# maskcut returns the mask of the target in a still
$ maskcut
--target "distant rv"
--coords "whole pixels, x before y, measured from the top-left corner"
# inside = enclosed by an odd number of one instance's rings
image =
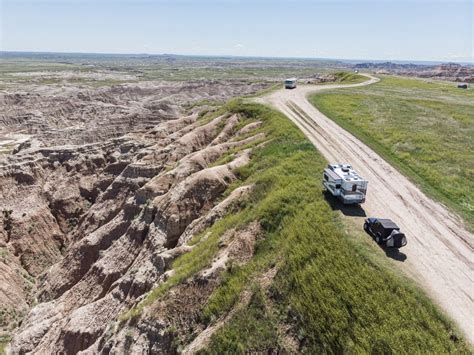
[[[288,78],[290,79],[286,79],[284,83],[286,89],[292,89],[296,88],[297,79],[295,78]]]

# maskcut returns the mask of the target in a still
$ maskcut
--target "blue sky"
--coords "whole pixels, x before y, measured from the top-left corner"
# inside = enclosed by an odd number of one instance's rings
[[[0,49],[7,51],[37,51],[127,53],[151,53],[299,57],[366,59],[461,61],[473,62],[474,48],[473,0],[411,0],[399,1],[381,0],[377,1],[259,0],[82,0],[0,0],[1,24]]]

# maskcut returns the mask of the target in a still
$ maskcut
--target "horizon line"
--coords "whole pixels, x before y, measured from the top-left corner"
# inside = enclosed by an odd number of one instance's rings
[[[119,53],[105,52],[59,51],[50,51],[10,50],[0,50],[0,53],[31,54],[55,54],[78,55],[98,55],[121,56],[166,56],[189,57],[218,58],[231,58],[254,59],[282,59],[305,60],[324,60],[338,62],[357,62],[357,61],[366,63],[375,62],[390,62],[394,63],[401,62],[405,64],[428,63],[436,63],[447,64],[452,63],[457,64],[474,65],[474,58],[470,61],[458,60],[454,59],[450,60],[423,59],[389,59],[385,58],[381,59],[370,59],[366,58],[362,59],[354,58],[310,57],[300,56],[302,57],[286,56],[265,56],[243,55],[217,54],[189,54],[167,53],[126,52],[117,52]]]

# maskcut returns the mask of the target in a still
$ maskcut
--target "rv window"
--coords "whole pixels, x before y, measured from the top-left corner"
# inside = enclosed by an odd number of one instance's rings
[[[355,192],[357,190],[357,186],[355,183],[352,187],[352,191]]]
[[[328,177],[325,173],[324,175],[324,179],[327,181],[328,181]]]
[[[335,187],[336,189],[340,189],[341,188],[341,184],[336,184]]]

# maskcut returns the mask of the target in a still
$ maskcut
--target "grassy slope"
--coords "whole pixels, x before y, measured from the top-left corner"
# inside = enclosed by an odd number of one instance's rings
[[[336,82],[340,83],[349,84],[363,83],[361,82],[367,81],[367,77],[364,76],[356,73],[348,72],[341,71],[341,72],[335,72]],[[331,85],[331,82],[327,83]]]
[[[311,102],[330,118],[365,142],[419,185],[427,193],[460,213],[472,231],[474,218],[474,113],[474,91],[457,89],[454,84],[392,77],[385,77],[378,83],[367,87],[353,88],[316,94],[310,98]]]
[[[261,129],[272,140],[263,147],[256,150],[249,165],[240,170],[240,181],[232,185],[231,189],[243,184],[255,183],[257,187],[252,199],[221,220],[192,242],[198,244],[190,253],[178,258],[174,265],[176,272],[167,282],[155,289],[143,303],[123,317],[138,316],[143,308],[165,294],[172,286],[192,276],[199,270],[210,264],[219,247],[219,236],[230,228],[240,228],[255,220],[259,220],[266,236],[258,242],[253,260],[243,266],[228,266],[222,283],[203,307],[201,318],[204,323],[211,324],[238,304],[245,289],[252,294],[249,305],[236,313],[230,321],[214,335],[208,349],[204,351],[209,353],[240,352],[251,350],[285,349],[286,344],[280,328],[290,323],[297,337],[302,341],[305,350],[313,352],[349,350],[360,351],[375,351],[379,350],[448,352],[465,349],[465,343],[461,341],[453,342],[449,336],[454,333],[450,324],[421,293],[390,272],[357,246],[358,242],[345,235],[338,214],[332,211],[323,196],[319,180],[320,172],[326,163],[310,143],[294,125],[281,114],[259,105],[234,103],[228,109],[246,116],[248,121],[261,119],[264,123]],[[268,291],[261,288],[260,277],[275,266],[279,270]],[[375,245],[371,251],[378,252]]]

